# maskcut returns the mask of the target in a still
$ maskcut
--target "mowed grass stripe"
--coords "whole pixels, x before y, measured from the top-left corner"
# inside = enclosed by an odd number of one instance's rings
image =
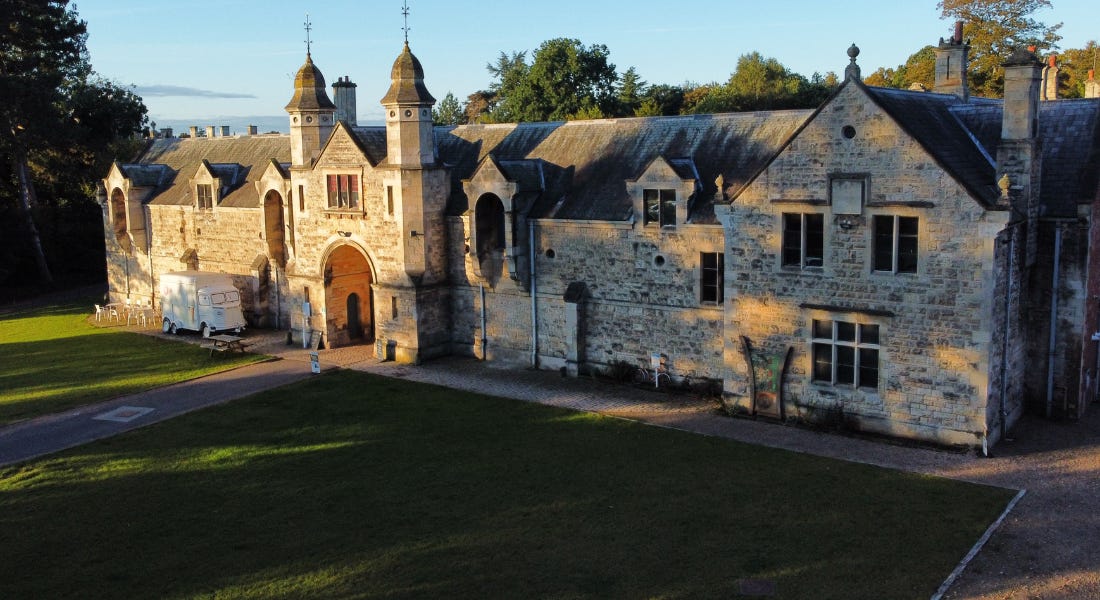
[[[735,597],[744,578],[774,581],[780,598],[927,598],[1012,496],[1009,491],[830,460],[645,426],[637,423],[350,372],[336,372],[0,472],[0,562],[8,575],[0,580],[0,597],[253,598],[289,597],[406,598]]]
[[[0,426],[174,383],[233,368],[263,359],[257,355],[235,353],[214,357],[198,346],[165,341],[154,337],[112,328],[98,328],[88,322],[93,303],[89,302],[45,307],[0,315],[0,412]]]

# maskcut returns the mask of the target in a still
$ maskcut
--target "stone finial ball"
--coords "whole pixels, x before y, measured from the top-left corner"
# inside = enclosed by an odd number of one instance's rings
[[[847,54],[850,58],[854,60],[860,54],[860,50],[854,43],[847,49]]]

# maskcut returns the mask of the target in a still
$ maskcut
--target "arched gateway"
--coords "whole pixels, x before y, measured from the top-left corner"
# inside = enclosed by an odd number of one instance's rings
[[[327,340],[331,348],[362,343],[374,343],[374,333],[372,285],[373,281],[372,266],[368,257],[358,246],[344,243],[334,248],[325,259],[324,268],[325,304],[327,319]]]

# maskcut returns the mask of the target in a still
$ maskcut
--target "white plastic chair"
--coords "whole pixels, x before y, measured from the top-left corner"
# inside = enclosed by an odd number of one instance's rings
[[[97,322],[101,320],[101,318],[107,315],[107,310],[102,305],[98,304],[94,304],[95,310],[95,319]]]

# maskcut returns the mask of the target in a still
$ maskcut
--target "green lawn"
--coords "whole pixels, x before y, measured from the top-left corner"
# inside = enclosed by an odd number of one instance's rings
[[[209,351],[193,345],[165,341],[149,336],[113,328],[98,328],[88,322],[93,306],[90,301],[0,314],[0,413],[0,426],[16,421],[56,412],[224,370],[263,359],[255,355],[209,356]]]
[[[0,598],[726,598],[737,597],[744,577],[773,581],[779,598],[838,599],[928,598],[1011,497],[1009,491],[834,461],[537,405],[342,371],[189,415],[25,465],[0,470]]]

